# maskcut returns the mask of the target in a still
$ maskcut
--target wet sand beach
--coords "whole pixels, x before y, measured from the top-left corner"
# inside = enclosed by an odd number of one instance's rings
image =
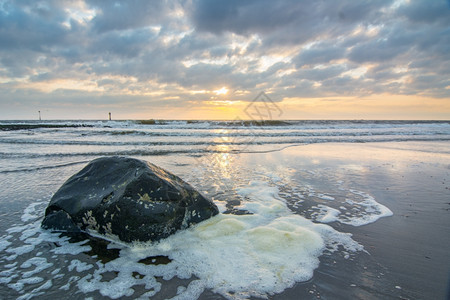
[[[5,170],[0,173],[0,190],[2,218],[0,225],[0,293],[4,299],[45,299],[50,297],[81,299],[133,299],[137,298],[166,299],[240,299],[244,298],[295,299],[447,299],[450,259],[448,252],[450,248],[450,145],[448,141],[403,141],[405,142],[325,143],[280,146],[272,144],[258,145],[257,150],[236,152],[226,145],[220,145],[220,151],[210,151],[202,154],[178,153],[167,155],[140,155],[134,157],[149,161],[175,173],[214,200],[222,212],[221,216],[155,245],[126,246],[119,243],[103,242],[86,236],[71,240],[40,228],[45,208],[52,195],[65,180],[85,166],[96,155],[56,156],[53,167],[42,162],[43,157],[27,156],[26,161],[36,161],[35,167],[5,157]],[[50,152],[59,148],[48,143],[44,148]],[[78,151],[79,146],[75,145],[72,151]]]
[[[356,227],[334,222],[329,224],[353,235],[353,239],[362,244],[368,253],[359,255],[352,263],[344,261],[336,264],[325,259],[309,283],[297,285],[288,295],[294,295],[297,291],[307,299],[310,292],[325,299],[390,299],[449,299],[450,247],[450,169],[449,143],[384,143],[340,145],[310,145],[291,149],[275,154],[312,170],[328,170],[330,176],[356,186],[370,194],[380,203],[387,206],[393,213],[391,217],[382,218],[373,223]],[[275,299],[284,299],[281,295]]]

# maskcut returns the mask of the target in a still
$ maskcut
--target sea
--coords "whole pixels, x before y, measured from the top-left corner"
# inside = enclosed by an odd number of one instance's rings
[[[313,299],[348,299],[352,298],[377,299],[399,298],[405,292],[370,255],[370,247],[352,236],[352,229],[379,222],[394,215],[392,207],[377,198],[369,188],[358,183],[353,174],[360,172],[349,167],[344,171],[322,166],[313,159],[307,164],[291,155],[282,155],[309,145],[322,144],[332,150],[337,145],[424,143],[431,142],[442,147],[438,150],[449,155],[450,121],[369,121],[361,120],[339,121],[256,121],[235,120],[231,121],[128,120],[114,121],[93,120],[9,121],[0,121],[0,299]],[[128,156],[149,161],[179,176],[217,204],[221,213],[217,216],[159,242],[127,244],[100,236],[84,234],[70,236],[41,229],[40,224],[51,197],[64,182],[93,159],[106,156]]]

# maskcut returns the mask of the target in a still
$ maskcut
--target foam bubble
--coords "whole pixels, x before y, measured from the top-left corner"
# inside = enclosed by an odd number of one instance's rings
[[[46,293],[42,291],[45,290],[46,290],[52,287],[52,280],[49,280],[45,282],[45,283],[38,287],[34,289],[29,293],[27,293],[17,298],[17,300],[27,300],[44,294]]]
[[[77,259],[73,259],[75,260],[72,260],[70,265],[68,266],[68,270],[71,271],[75,269],[76,269],[77,272],[82,272],[90,269],[93,268],[93,265],[85,263],[86,262],[81,262],[81,261]]]
[[[21,232],[30,227],[29,226],[28,224],[26,225],[18,226],[14,226],[10,228],[9,227],[6,231],[9,233],[14,233]]]
[[[38,213],[37,215],[38,209],[36,209],[40,206],[46,205],[48,203],[45,201],[38,201],[40,202],[35,202],[31,204],[26,208],[25,209],[23,215],[22,214],[21,219],[23,222],[27,222],[33,220],[34,220],[40,217],[40,216]]]
[[[86,240],[79,242],[74,243],[70,243],[67,238],[64,238],[60,243],[60,247],[52,249],[51,251],[56,254],[67,254],[76,255],[81,253],[90,251],[91,249],[92,248],[88,245],[83,245],[89,242],[90,241]]]
[[[98,291],[102,295],[115,299],[126,296],[133,296],[133,285],[145,285],[147,292],[140,297],[150,297],[159,292],[162,284],[157,281],[156,276],[168,280],[177,277],[181,279],[192,279],[187,286],[180,286],[173,299],[196,299],[207,288],[230,299],[247,298],[251,296],[262,297],[281,292],[297,282],[311,279],[314,270],[319,264],[319,257],[325,249],[337,249],[342,246],[349,251],[360,251],[362,247],[351,239],[350,235],[339,233],[327,225],[314,223],[301,216],[292,214],[284,202],[279,196],[277,188],[261,181],[254,181],[238,190],[238,194],[246,199],[241,206],[252,214],[242,215],[220,214],[187,230],[179,232],[157,243],[140,243],[131,247],[115,244],[120,250],[120,256],[116,259],[106,263],[97,262],[97,266],[93,269],[77,260],[72,260],[70,270],[82,273],[89,269],[89,274],[83,276],[75,283],[82,292]],[[166,256],[170,259],[166,264],[156,264],[156,257]],[[117,274],[116,277],[108,281],[101,280],[106,272]],[[139,261],[154,257],[149,260],[152,264],[150,268]],[[60,248],[70,247],[68,244]]]
[[[337,209],[332,208],[328,206],[319,204],[321,205],[316,205],[320,212],[316,212],[312,214],[316,221],[324,223],[328,223],[332,222],[337,221],[339,220],[338,216],[339,216],[341,212]]]
[[[40,274],[52,273],[53,278],[66,278],[59,290],[69,290],[75,284],[79,291],[86,293],[97,291],[103,296],[115,299],[123,297],[139,297],[143,299],[156,295],[162,288],[161,280],[170,280],[175,277],[191,280],[177,288],[173,299],[197,299],[205,289],[209,289],[229,299],[239,299],[253,297],[267,297],[291,287],[296,283],[310,279],[319,264],[319,257],[326,251],[340,251],[344,249],[346,253],[360,251],[364,248],[354,241],[349,234],[338,232],[328,225],[315,223],[290,211],[284,199],[280,197],[278,187],[261,180],[255,180],[236,190],[241,202],[240,208],[247,210],[249,214],[242,215],[220,214],[186,230],[181,231],[157,243],[143,243],[125,246],[119,243],[109,243],[108,249],[118,248],[120,252],[119,258],[104,263],[99,260],[94,264],[83,262],[81,256],[74,259],[68,259],[68,255],[75,255],[92,250],[87,240],[71,244],[68,238],[42,230],[38,221],[21,226],[10,227],[9,234],[21,237],[22,246],[11,247],[11,243],[4,242],[5,251],[19,256],[33,250],[39,243],[53,241],[59,246],[50,250],[53,256],[49,257],[37,256],[29,259],[19,265],[10,263],[11,269],[0,272],[0,281],[23,294],[29,285],[40,285],[30,292],[22,295],[23,300],[39,295],[52,286],[52,280],[47,281]],[[144,286],[145,292],[141,295],[136,295],[135,286]],[[34,215],[39,206],[32,206],[25,214]],[[62,256],[67,262],[67,266],[61,266],[58,262]],[[165,263],[158,263],[158,257],[167,257]],[[141,263],[144,258],[151,266]],[[47,270],[56,264],[59,268]]]
[[[22,279],[19,280],[20,283],[27,284],[36,284],[41,282],[45,280],[41,277],[36,276],[34,277],[30,277]]]
[[[319,193],[318,195],[317,193],[317,197],[319,197],[321,199],[331,201],[335,200],[335,198],[331,196]]]
[[[319,258],[328,242],[331,246],[339,244],[354,251],[362,250],[362,246],[353,241],[349,235],[340,235],[329,226],[316,224],[298,215],[292,214],[278,195],[278,189],[261,181],[252,181],[249,185],[238,190],[238,194],[247,199],[241,207],[252,213],[251,215],[219,215],[201,223],[191,229],[172,236],[156,245],[159,254],[167,255],[179,264],[177,276],[189,278],[192,274],[204,281],[204,286],[227,297],[231,297],[229,292],[234,291],[233,297],[248,296],[260,296],[278,293],[291,286],[296,282],[310,279],[319,262]]]
[[[3,284],[7,284],[11,282],[13,278],[9,277],[0,277],[0,283]]]
[[[8,238],[12,237],[10,236],[3,236],[0,240],[0,251],[4,251],[8,246],[12,244],[9,240],[8,242]]]
[[[370,195],[364,192],[355,190],[350,188],[350,192],[358,196],[362,197],[362,200],[358,204],[364,207],[366,214],[349,218],[349,220],[344,223],[355,226],[359,226],[375,222],[382,217],[392,216],[393,212],[385,206],[379,203]]]
[[[25,278],[30,277],[41,272],[41,271],[53,266],[53,263],[49,263],[46,258],[39,257],[35,257],[29,259],[23,263],[20,267],[24,269],[26,269],[31,268],[34,264],[35,268],[36,269],[22,273],[22,277]]]
[[[28,253],[34,250],[34,246],[32,245],[25,245],[14,248],[10,248],[6,249],[6,252],[10,253],[14,253],[17,257],[17,255],[22,255],[26,253]]]
[[[14,267],[10,268],[12,269],[1,271],[0,273],[0,277],[8,277],[13,276],[13,273],[14,275],[16,269],[18,268]]]
[[[314,269],[319,265],[318,257],[322,252],[324,245],[322,238],[314,230],[304,226],[304,221],[301,217],[293,216],[269,221],[256,215],[239,216],[229,215],[220,215],[203,223],[184,234],[175,235],[163,243],[163,247],[156,247],[164,254],[173,259],[182,266],[178,275],[189,278],[192,274],[204,281],[204,286],[224,295],[231,291],[238,294],[249,292],[255,295],[279,292],[299,281],[306,280],[310,278]],[[167,252],[166,242],[172,245]]]
[[[339,190],[348,193],[348,197],[345,200],[336,202],[334,197],[329,196],[323,197],[313,191],[309,193],[310,195],[321,198],[323,200],[328,200],[327,205],[321,204],[312,206],[310,210],[311,216],[315,221],[323,223],[339,222],[345,224],[355,226],[360,226],[372,223],[383,217],[393,216],[393,212],[390,209],[376,201],[374,197],[364,192],[353,189],[346,189],[340,186]],[[337,207],[332,207],[333,205]]]
[[[7,261],[17,260],[21,255],[28,255],[34,251],[36,246],[44,242],[52,242],[57,243],[62,246],[54,249],[53,252],[60,254],[78,254],[91,249],[89,246],[82,246],[86,241],[75,243],[69,243],[67,237],[60,237],[58,233],[53,233],[41,229],[39,219],[30,223],[14,226],[6,230],[10,234],[1,238],[0,245],[0,250],[13,255],[1,257]],[[17,267],[18,261],[2,266],[10,270],[4,270],[0,272],[0,282],[7,284],[8,287],[22,293],[29,286],[40,285],[27,293],[25,293],[17,299],[29,299],[44,294],[43,290],[48,289],[52,287],[52,280],[46,280],[38,275],[46,273],[46,270],[53,267],[54,263],[47,260],[51,258],[41,257],[42,252],[37,252],[35,256],[24,261]],[[42,216],[44,208],[41,202],[29,204],[24,213],[25,217],[21,218],[25,222],[36,219],[29,216]],[[57,268],[50,273],[56,278],[60,278],[62,275],[57,273],[61,270]],[[14,238],[22,243],[18,245],[13,243],[9,240]],[[89,268],[80,262],[79,268]]]

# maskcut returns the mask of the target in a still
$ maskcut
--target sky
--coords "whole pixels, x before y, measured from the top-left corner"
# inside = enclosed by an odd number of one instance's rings
[[[110,111],[113,119],[223,119],[250,118],[245,113],[249,106],[268,103],[277,107],[271,119],[450,119],[450,0],[330,0],[304,1],[241,0],[108,1],[92,0],[16,1],[0,0],[0,119],[37,119],[39,110],[43,119],[107,119]]]

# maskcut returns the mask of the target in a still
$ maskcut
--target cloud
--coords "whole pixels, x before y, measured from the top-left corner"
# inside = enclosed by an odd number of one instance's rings
[[[291,45],[317,39],[318,36],[328,36],[345,34],[351,31],[355,24],[380,17],[382,9],[388,6],[392,1],[388,0],[378,1],[353,1],[349,0],[343,1],[302,1],[294,0],[278,1],[264,0],[242,1],[237,0],[217,2],[212,0],[196,0],[190,13],[197,30],[221,34],[227,32],[243,35],[249,35],[253,33],[257,33],[265,37],[266,44],[274,45],[285,44]]]
[[[208,31],[214,33],[220,33],[228,31],[240,34],[247,34],[250,32],[271,32],[290,23],[294,22],[296,18],[306,13],[307,9],[306,5],[302,7],[295,5],[290,1],[285,2],[281,1],[274,2],[270,1],[241,1],[237,0],[225,1],[219,1],[204,0],[202,1],[195,1],[192,13],[192,18],[197,29],[203,31]]]
[[[158,24],[165,16],[167,12],[167,8],[162,1],[135,0],[125,1],[114,1],[88,0],[86,2],[88,6],[93,7],[96,11],[96,16],[91,20],[93,29],[101,33],[111,31],[119,31],[145,27]]]
[[[413,23],[424,24],[432,24],[439,23],[442,25],[449,25],[450,23],[448,10],[450,9],[450,1],[423,1],[416,1],[404,2],[399,8],[395,14],[399,17],[406,17],[409,21]]]
[[[75,90],[77,99],[84,95],[87,99],[94,97],[105,105],[130,96],[147,98],[150,103],[161,105],[160,99],[178,99],[179,106],[191,105],[189,101],[208,102],[216,90],[225,86],[229,91],[227,99],[233,101],[251,101],[258,92],[263,90],[271,94],[275,101],[306,97],[332,97],[349,96],[362,97],[386,93],[397,95],[420,95],[438,98],[450,98],[450,7],[448,1],[403,0],[357,1],[300,1],[294,0],[276,1],[262,0],[236,1],[183,0],[163,1],[107,1],[91,0],[61,1],[5,1],[0,2],[0,91],[6,100],[31,98],[35,90],[43,94],[38,99],[54,99]],[[49,101],[55,105],[58,101]]]
[[[99,55],[106,56],[111,55],[112,57],[116,56],[124,58],[133,58],[138,56],[146,51],[148,46],[157,38],[157,34],[153,31],[142,29],[137,29],[135,30],[131,30],[121,31],[117,33],[113,32],[110,32],[100,35],[98,39],[92,41],[89,46],[88,51],[91,53],[98,53]]]
[[[313,47],[302,50],[298,56],[293,60],[296,64],[297,67],[301,67],[306,65],[327,64],[334,60],[338,60],[345,57],[346,49],[345,47],[340,47],[333,43],[327,44],[320,43],[320,44],[312,46]]]

